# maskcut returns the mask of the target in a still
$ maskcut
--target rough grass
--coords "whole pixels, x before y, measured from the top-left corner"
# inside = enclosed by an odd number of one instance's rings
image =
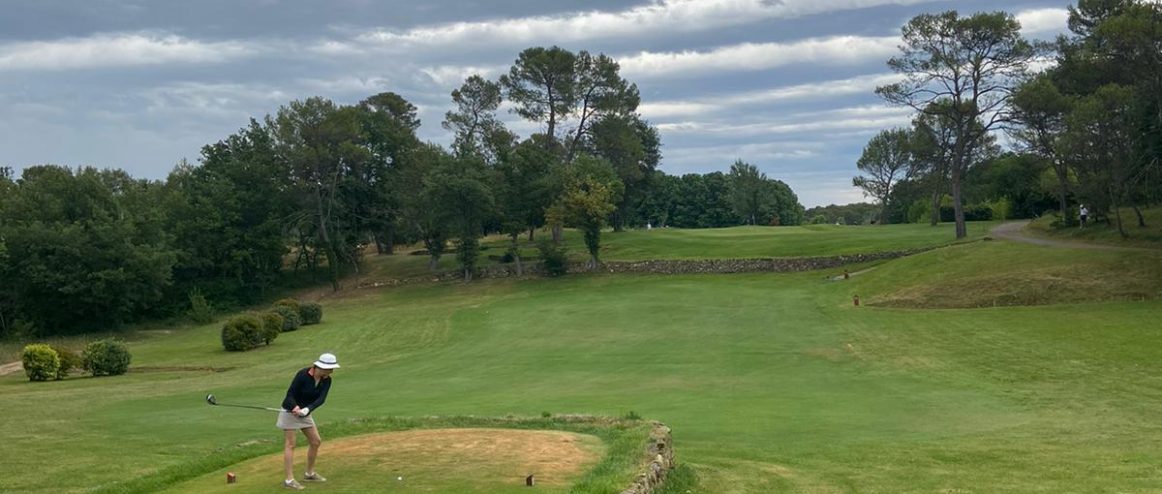
[[[977,245],[947,247],[915,256],[906,263],[884,266],[879,275],[891,278],[907,271],[909,280],[887,286],[875,282],[855,284],[864,291],[863,296],[870,304],[891,307],[928,308],[966,308],[1060,304],[1102,301],[1136,301],[1162,298],[1162,252],[1130,255],[1123,252],[1094,250],[1081,251],[1032,245],[987,242]]]

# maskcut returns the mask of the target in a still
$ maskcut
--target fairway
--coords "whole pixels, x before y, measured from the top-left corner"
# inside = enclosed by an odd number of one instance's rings
[[[278,481],[279,435],[268,412],[207,406],[203,398],[211,391],[223,401],[277,406],[290,375],[323,351],[334,351],[343,362],[327,405],[316,413],[325,441],[319,469],[333,484],[360,479],[364,486],[345,490],[307,486],[319,492],[371,492],[395,471],[444,472],[445,481],[476,485],[464,477],[499,479],[525,467],[488,457],[465,473],[430,461],[430,451],[394,449],[389,434],[368,453],[343,448],[372,430],[351,421],[389,417],[466,416],[492,417],[579,413],[614,416],[632,413],[672,426],[677,460],[698,475],[697,493],[819,492],[1156,492],[1162,449],[1156,411],[1162,408],[1162,347],[1156,345],[1162,277],[1155,268],[1128,275],[1143,287],[1129,294],[1088,291],[1099,299],[1030,297],[1040,305],[1007,307],[1010,298],[979,308],[921,308],[942,296],[923,287],[1049,272],[1066,285],[1120,266],[1162,266],[1162,254],[1053,250],[1004,242],[973,242],[878,264],[847,281],[831,281],[832,273],[660,276],[584,276],[537,280],[431,284],[386,290],[355,290],[325,299],[324,324],[284,334],[273,345],[243,354],[221,351],[217,325],[151,332],[132,346],[134,364],[127,376],[29,384],[22,375],[0,376],[0,395],[36,415],[11,421],[5,435],[6,451],[2,492],[116,492],[117,480],[197,469],[202,458],[253,450],[252,459],[233,467],[244,481],[265,475]],[[168,492],[210,492],[226,471],[216,466]],[[559,490],[547,483],[545,492],[618,492],[614,486]],[[480,490],[446,492],[512,492],[498,480],[482,482]],[[1025,288],[1032,293],[1055,293],[1056,282]],[[578,438],[577,447],[592,454],[604,446]],[[853,293],[874,305],[853,307]],[[907,296],[913,309],[889,306]]]

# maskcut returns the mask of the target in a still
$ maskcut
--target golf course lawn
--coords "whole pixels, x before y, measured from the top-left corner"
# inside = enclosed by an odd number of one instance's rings
[[[363,418],[447,416],[638,415],[672,426],[676,460],[698,478],[692,493],[837,492],[1158,492],[1162,461],[1162,352],[1157,329],[1162,316],[1162,253],[1058,249],[996,241],[954,245],[903,259],[853,268],[852,279],[833,282],[827,273],[661,276],[581,276],[525,281],[491,280],[345,292],[323,299],[324,323],[281,335],[271,346],[240,354],[222,351],[216,325],[146,332],[130,345],[134,365],[126,376],[29,383],[21,373],[0,377],[0,393],[11,418],[5,429],[0,492],[117,492],[118,481],[189,468],[195,479],[172,486],[172,492],[201,492],[198,482],[224,482],[220,467],[198,469],[203,458],[251,447],[237,484],[271,486],[230,492],[274,492],[281,477],[276,455],[281,437],[270,412],[208,406],[203,398],[213,392],[221,402],[277,406],[293,373],[323,351],[334,351],[341,361],[327,405],[316,414],[325,442],[318,469],[331,480],[306,492],[373,492],[394,473],[407,479],[398,492],[458,492],[456,485],[477,485],[451,471],[439,480],[432,462],[391,464],[385,476],[357,473],[375,457],[342,454],[344,441],[357,440],[348,422]],[[956,309],[942,302],[965,293],[975,300],[986,300],[997,277],[1032,280],[1015,295]],[[522,481],[525,467],[481,457],[482,466],[463,475]],[[380,437],[384,462],[408,453],[392,450],[392,434]],[[514,488],[499,479],[474,493],[511,492]],[[1112,268],[1136,288],[1127,292],[1108,280]],[[1057,288],[1082,286],[1091,278],[1106,279],[1083,290]],[[594,486],[572,492],[619,492]],[[1006,307],[1024,301],[1041,305]],[[855,293],[866,302],[853,307]]]

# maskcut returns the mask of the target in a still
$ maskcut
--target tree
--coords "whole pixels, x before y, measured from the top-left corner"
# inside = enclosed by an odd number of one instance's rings
[[[1058,181],[1057,197],[1059,210],[1070,219],[1067,198],[1069,192],[1069,172],[1067,164],[1061,157],[1057,149],[1057,138],[1063,133],[1065,117],[1070,110],[1071,102],[1057,87],[1049,74],[1040,74],[1024,82],[1016,88],[1012,100],[1012,109],[1013,125],[1009,132],[1028,150],[1051,164]]]
[[[569,225],[582,229],[586,246],[590,256],[587,266],[590,270],[595,269],[599,264],[600,235],[609,214],[614,210],[613,198],[619,191],[620,183],[611,165],[602,159],[582,154],[574,165],[566,169],[564,180],[564,192],[558,201],[547,214],[550,223]]]
[[[472,75],[457,89],[450,94],[457,107],[455,111],[448,111],[442,124],[443,128],[455,133],[453,148],[458,157],[473,154],[483,156],[495,163],[496,156],[488,156],[488,143],[491,135],[503,129],[503,124],[495,118],[495,113],[502,101],[501,85],[484,79],[478,75]]]
[[[1114,84],[1102,87],[1094,94],[1079,101],[1067,119],[1062,146],[1068,160],[1079,174],[1082,199],[1097,216],[1113,213],[1116,220],[1116,225],[1122,237],[1128,237],[1118,208],[1127,204],[1146,169],[1138,154],[1142,148],[1137,141],[1141,138],[1133,113],[1134,96],[1132,88]]]
[[[764,211],[770,210],[771,199],[767,192],[766,186],[767,178],[757,167],[737,159],[731,166],[729,174],[729,181],[730,185],[729,200],[734,212],[748,224],[752,225],[761,224]]]
[[[345,263],[355,266],[354,248],[359,236],[351,234],[355,224],[340,197],[340,185],[350,177],[352,169],[370,160],[370,152],[361,142],[361,122],[359,110],[351,107],[340,108],[330,101],[315,96],[304,101],[295,101],[279,109],[276,117],[267,119],[267,125],[271,128],[278,160],[289,170],[293,189],[300,206],[298,227],[314,233],[315,247],[323,251],[327,259],[332,287],[336,292],[339,288],[340,266]]]
[[[1021,36],[1019,24],[1012,15],[1004,12],[982,13],[962,18],[955,10],[938,14],[924,14],[914,17],[902,29],[902,54],[890,59],[888,64],[891,69],[906,76],[906,81],[876,88],[876,92],[892,104],[908,106],[918,111],[948,119],[955,141],[949,159],[957,238],[965,237],[967,232],[964,222],[962,182],[970,157],[985,135],[1009,119],[1006,108],[1016,81],[1023,73],[1038,51]]]
[[[556,134],[558,123],[570,113],[576,102],[576,57],[573,53],[554,45],[550,48],[538,47],[529,48],[521,52],[508,73],[501,76],[499,82],[505,91],[505,97],[516,105],[513,111],[523,118],[536,122],[546,122],[547,126],[546,134],[551,142],[559,141]]]
[[[614,199],[616,206],[612,219],[612,223],[615,231],[621,231],[633,209],[644,199],[649,179],[661,160],[660,141],[656,128],[636,115],[625,116],[607,115],[594,123],[589,135],[587,149],[593,155],[603,158],[612,164],[624,188],[624,193]]]
[[[368,160],[351,163],[355,166],[343,186],[344,202],[350,203],[356,231],[371,233],[379,254],[392,254],[402,205],[399,198],[409,191],[400,187],[399,175],[409,160],[413,158],[420,143],[414,132],[421,125],[415,107],[395,93],[388,92],[377,94],[363,100],[357,105],[362,129],[361,141],[368,152]]]
[[[161,228],[164,213],[160,209],[162,189],[158,183],[132,179],[122,171],[82,168],[74,172],[68,168],[46,165],[25,168],[20,180],[0,198],[0,230],[8,262],[0,264],[6,292],[13,307],[4,311],[32,323],[42,335],[47,336],[103,329],[140,318],[162,299],[172,280],[171,275],[176,256]]]
[[[482,226],[485,220],[495,214],[495,206],[492,192],[486,184],[491,182],[482,161],[470,157],[446,161],[432,170],[424,179],[424,194],[428,196],[428,203],[436,208],[438,221],[449,226],[450,232],[456,237],[457,257],[463,277],[466,282],[471,280],[475,272],[479,249],[479,238],[482,234]]]
[[[636,85],[629,83],[619,75],[619,65],[603,53],[593,57],[588,51],[581,51],[576,55],[574,72],[576,79],[572,85],[578,107],[572,110],[577,120],[576,128],[572,132],[573,136],[568,146],[566,162],[570,162],[580,149],[592,126],[603,120],[630,117],[636,110],[641,98]]]
[[[892,194],[893,187],[898,181],[910,179],[917,169],[911,143],[913,139],[910,131],[906,129],[893,129],[883,131],[869,141],[857,163],[857,168],[868,175],[859,175],[853,178],[853,186],[863,188],[865,197],[870,196],[877,199],[881,204],[880,224],[885,223],[888,201]]]

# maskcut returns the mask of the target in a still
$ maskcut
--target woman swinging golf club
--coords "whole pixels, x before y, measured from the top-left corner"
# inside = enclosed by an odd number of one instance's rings
[[[327,480],[315,471],[315,464],[321,441],[317,426],[310,414],[324,404],[332,382],[330,377],[334,369],[340,368],[336,356],[330,353],[323,353],[311,366],[300,370],[296,373],[289,387],[277,421],[277,426],[284,431],[284,459],[285,487],[300,490],[305,488],[295,480],[293,472],[293,460],[297,431],[302,430],[309,442],[306,468],[303,480],[321,482]]]

